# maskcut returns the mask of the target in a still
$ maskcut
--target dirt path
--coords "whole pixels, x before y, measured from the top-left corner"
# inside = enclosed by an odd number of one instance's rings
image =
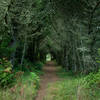
[[[58,80],[58,76],[57,78],[56,73],[57,69],[55,64],[53,63],[55,62],[48,62],[45,66],[43,70],[44,70],[45,74],[41,77],[40,88],[39,92],[38,93],[38,97],[37,95],[36,100],[43,100],[46,95],[46,90],[49,83],[56,82]]]

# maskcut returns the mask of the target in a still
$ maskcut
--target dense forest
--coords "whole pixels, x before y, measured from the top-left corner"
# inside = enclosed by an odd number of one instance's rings
[[[31,100],[35,99],[38,90],[40,86],[40,78],[46,73],[42,70],[44,65],[52,66],[51,61],[50,65],[46,64],[47,62],[47,56],[49,55],[54,63],[57,64],[53,66],[60,66],[60,68],[57,67],[58,70],[57,75],[61,77],[62,76],[67,82],[70,77],[70,82],[68,85],[68,83],[64,86],[60,81],[57,85],[59,84],[63,87],[61,88],[65,87],[64,93],[60,94],[54,98],[46,97],[48,98],[44,100],[100,100],[100,94],[99,92],[100,88],[100,70],[99,72],[100,66],[100,33],[99,35],[100,29],[100,0],[0,0],[0,58],[0,96],[1,100]],[[73,88],[72,93],[69,92],[71,95],[77,92],[77,96],[75,97],[72,96],[67,98],[65,88],[66,89],[70,90],[66,87],[68,87]],[[23,91],[27,91],[23,97]],[[66,98],[60,98],[59,95],[61,95]],[[72,83],[76,83],[73,85],[69,86],[69,84]],[[12,95],[12,92],[14,92],[17,91],[16,93]],[[90,92],[89,93],[85,95],[86,92]],[[72,87],[77,87],[77,89]],[[58,90],[63,92],[63,90]],[[78,82],[75,81],[78,80]],[[41,99],[36,99],[39,100]]]

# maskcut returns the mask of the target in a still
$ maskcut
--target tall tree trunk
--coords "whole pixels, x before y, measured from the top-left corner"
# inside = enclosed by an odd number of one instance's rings
[[[11,26],[11,33],[13,40],[13,44],[12,42],[11,48],[15,49],[14,50],[11,55],[11,59],[10,60],[14,68],[15,63],[15,59],[17,46],[17,40],[15,35],[14,34],[13,28],[12,27],[14,26]]]
[[[23,64],[26,51],[27,41],[27,35],[25,35],[24,47],[23,48],[21,61],[21,70],[23,65]]]

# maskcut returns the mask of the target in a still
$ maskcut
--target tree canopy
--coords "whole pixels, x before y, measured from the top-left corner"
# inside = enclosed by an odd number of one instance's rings
[[[1,20],[0,27],[0,58],[5,57],[6,57],[10,60],[13,65],[13,67],[19,65],[23,66],[24,60],[26,59],[32,61],[30,62],[40,61],[44,61],[46,58],[46,54],[51,53],[54,58],[60,64],[68,70],[72,70],[76,72],[88,73],[95,70],[96,71],[99,67],[98,63],[99,57],[99,42],[100,34],[99,36],[100,26],[100,20],[99,16],[100,6],[100,1],[98,0],[20,0],[1,0],[0,3],[0,14],[1,12],[0,19]]]

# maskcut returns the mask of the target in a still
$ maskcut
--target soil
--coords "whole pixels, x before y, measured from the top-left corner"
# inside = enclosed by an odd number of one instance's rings
[[[47,63],[43,69],[44,73],[44,74],[45,75],[41,76],[40,89],[38,92],[38,94],[36,98],[36,100],[43,100],[46,95],[47,91],[48,84],[51,83],[55,82],[59,79],[58,78],[56,74],[57,70],[56,64],[53,62],[47,62]]]

